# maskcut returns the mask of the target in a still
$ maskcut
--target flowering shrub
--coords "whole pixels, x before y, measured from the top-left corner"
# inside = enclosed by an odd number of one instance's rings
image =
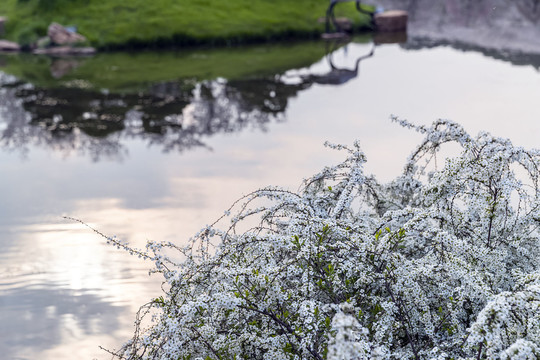
[[[206,227],[183,248],[170,243],[149,243],[146,251],[132,249],[115,239],[108,240],[155,262],[154,271],[164,275],[164,294],[140,309],[135,337],[113,354],[120,359],[407,359],[540,359],[540,235],[539,151],[516,147],[509,141],[483,133],[473,138],[458,124],[440,120],[427,128],[394,118],[402,125],[420,132],[426,137],[408,159],[403,174],[385,186],[363,172],[365,157],[358,146],[327,145],[346,154],[346,159],[339,165],[326,168],[306,181],[298,193],[271,187],[260,189],[239,200],[214,224]],[[430,157],[445,143],[457,143],[462,148],[459,156],[447,159],[442,170],[427,172]]]

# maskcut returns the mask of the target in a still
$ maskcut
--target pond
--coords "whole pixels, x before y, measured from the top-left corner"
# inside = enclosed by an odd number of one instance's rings
[[[184,243],[201,227],[219,217],[234,200],[256,188],[272,184],[296,190],[302,179],[341,159],[341,155],[324,148],[324,141],[349,144],[358,138],[368,158],[366,171],[387,182],[397,175],[420,136],[388,121],[391,114],[425,125],[441,117],[459,122],[473,134],[485,130],[526,147],[538,147],[540,131],[540,49],[530,41],[538,20],[528,2],[518,1],[504,13],[477,5],[488,2],[443,1],[444,8],[431,7],[427,1],[397,1],[387,4],[409,9],[411,16],[409,33],[391,38],[363,36],[346,43],[307,42],[253,46],[244,48],[101,54],[91,58],[52,58],[12,55],[0,56],[0,246],[0,350],[4,359],[106,359],[111,357],[98,346],[115,349],[130,337],[137,308],[159,294],[160,278],[147,276],[150,264],[105,244],[104,239],[90,229],[63,216],[77,217],[104,234],[115,235],[140,248],[149,239]],[[496,32],[497,24],[513,20],[518,29]],[[528,9],[520,17],[519,5]]]

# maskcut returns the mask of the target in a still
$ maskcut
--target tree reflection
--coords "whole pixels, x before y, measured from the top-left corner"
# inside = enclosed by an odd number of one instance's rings
[[[318,45],[315,52],[310,44],[294,50],[325,55],[329,69],[323,74],[303,74],[291,80],[288,67],[264,71],[262,75],[249,75],[249,72],[231,79],[217,78],[199,81],[183,77],[173,81],[150,81],[146,84],[135,77],[124,76],[115,82],[126,86],[113,90],[100,90],[93,78],[78,75],[91,59],[61,59],[25,58],[12,67],[26,82],[0,74],[0,148],[20,151],[25,156],[32,147],[46,148],[67,156],[78,154],[88,156],[95,161],[103,159],[123,160],[128,153],[128,141],[136,140],[161,149],[165,152],[179,152],[198,147],[208,147],[207,139],[219,133],[230,133],[253,129],[266,132],[270,124],[285,120],[285,112],[290,100],[300,92],[316,84],[340,85],[358,76],[360,61],[373,55],[373,51],[356,59],[352,68],[335,65],[331,55],[346,43],[342,42],[326,43]],[[96,58],[98,69],[108,69],[107,76],[100,76],[101,85],[107,77],[115,77],[114,67],[100,65],[101,58]],[[286,64],[298,64],[302,70],[321,58],[315,58],[311,62],[295,61],[292,55]],[[261,52],[252,50],[251,61],[257,62]],[[271,62],[273,58],[264,63],[264,69],[273,69]],[[148,66],[148,60],[144,57],[142,65]],[[186,59],[181,64],[192,66]],[[144,72],[145,66],[134,67]],[[171,55],[166,59],[171,67]],[[281,49],[281,53],[284,57],[286,49]]]
[[[196,83],[191,80],[159,83],[150,86],[146,92],[125,94],[66,87],[40,88],[24,83],[8,82],[3,85],[0,97],[0,109],[4,125],[1,129],[0,146],[12,150],[17,149],[26,154],[30,146],[44,147],[62,153],[67,156],[73,153],[88,155],[95,161],[105,158],[121,160],[127,153],[127,147],[122,143],[124,139],[143,139],[147,144],[160,147],[165,151],[183,151],[190,148],[207,146],[204,139],[218,133],[237,132],[247,128],[255,128],[265,131],[269,123],[282,120],[290,97],[311,84],[285,84],[279,76],[262,78],[229,81],[220,79]]]
[[[20,151],[23,156],[27,155],[31,146],[42,147],[62,154],[66,156],[75,151],[83,155],[87,155],[92,159],[97,161],[101,158],[121,159],[126,154],[126,149],[120,144],[118,136],[97,137],[93,136],[82,136],[82,132],[86,130],[90,135],[95,127],[97,133],[105,131],[103,122],[99,122],[94,125],[82,122],[77,118],[69,121],[68,113],[75,111],[69,107],[66,99],[54,98],[48,93],[39,93],[26,84],[22,84],[11,88],[3,88],[0,93],[0,117],[2,121],[0,125],[1,132],[0,139],[0,146],[11,151]],[[32,114],[31,109],[37,112]],[[78,123],[83,125],[78,127]]]

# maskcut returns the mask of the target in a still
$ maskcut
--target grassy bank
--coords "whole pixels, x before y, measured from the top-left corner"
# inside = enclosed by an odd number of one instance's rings
[[[136,47],[209,44],[214,45],[221,45],[265,41],[300,37],[304,38],[315,37],[324,31],[324,25],[316,20],[324,15],[328,4],[328,0],[227,0],[129,0],[23,0],[1,0],[0,5],[0,15],[7,16],[6,38],[25,44],[30,43],[45,35],[48,25],[53,21],[66,25],[75,25],[80,33],[86,36],[91,45],[103,49]],[[369,17],[356,11],[354,2],[339,4],[336,8],[336,15],[350,17],[357,29],[368,25]]]

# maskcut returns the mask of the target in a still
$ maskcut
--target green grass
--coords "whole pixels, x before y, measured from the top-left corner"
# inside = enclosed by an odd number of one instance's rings
[[[90,58],[78,58],[52,59],[48,57],[27,54],[13,55],[0,55],[0,62],[4,63],[2,71],[40,87],[65,87],[74,86],[95,89],[106,89],[112,92],[133,92],[146,89],[149,85],[160,82],[190,79],[198,81],[221,77],[231,80],[269,76],[283,73],[290,69],[306,67],[321,59],[327,53],[324,41],[305,41],[303,42],[257,45],[241,47],[226,47],[210,49],[198,49],[175,51],[145,51],[133,53],[118,52],[102,53]],[[54,78],[51,71],[54,67],[53,61],[71,62],[76,65],[71,71],[58,79]],[[367,42],[370,37],[357,37],[354,41]]]
[[[91,45],[101,48],[110,48],[208,44],[221,45],[274,40],[297,37],[315,37],[324,31],[324,24],[319,23],[317,19],[324,16],[329,0],[128,0],[1,0],[0,5],[0,14],[8,17],[6,28],[6,37],[24,44],[28,44],[45,35],[48,25],[53,21],[66,25],[76,25],[80,33],[87,37]],[[356,11],[353,1],[336,6],[336,16],[348,16],[354,23],[356,28],[365,27],[369,22],[369,17]]]

